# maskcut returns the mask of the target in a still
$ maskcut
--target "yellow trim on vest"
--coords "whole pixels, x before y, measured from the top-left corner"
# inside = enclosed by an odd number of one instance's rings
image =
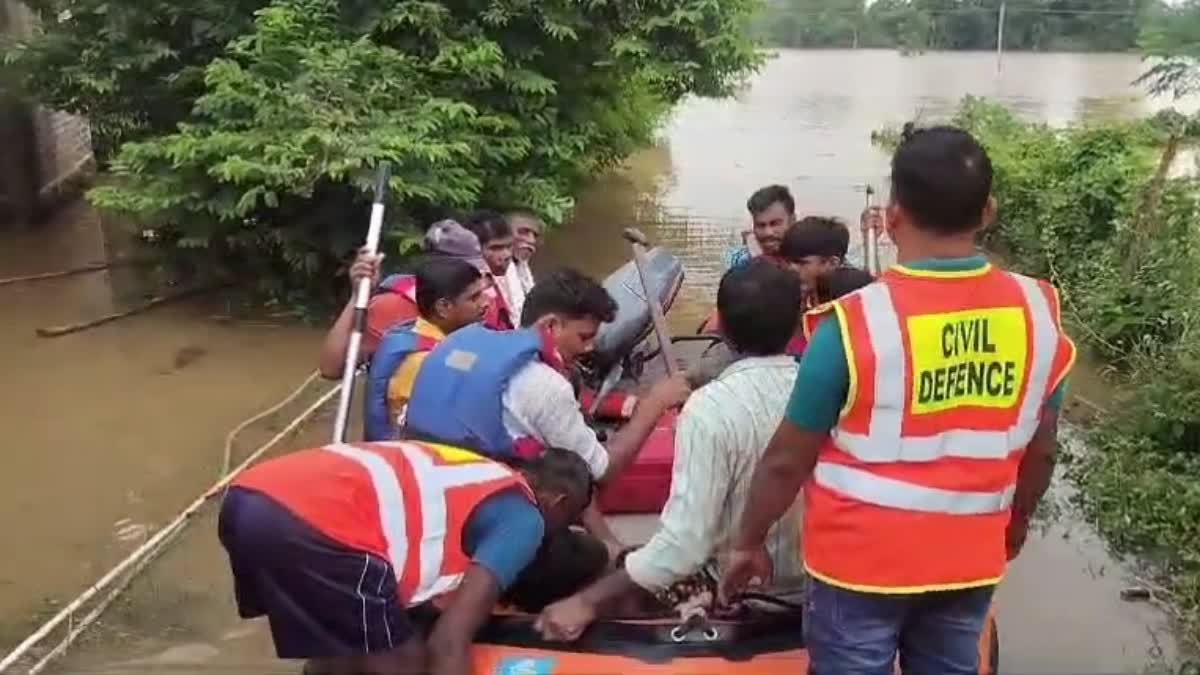
[[[805,562],[805,569],[811,576],[829,585],[842,589],[864,593],[895,595],[907,595],[931,592],[963,590],[996,585],[1003,579],[1003,575],[996,577],[976,581],[903,587],[887,587],[856,584],[840,581],[815,571]]]
[[[835,308],[835,301],[831,301],[816,306],[807,310],[802,313],[801,321],[802,331],[806,340],[811,340],[813,334],[815,330],[810,328],[810,325],[814,325],[809,319],[810,316],[815,317],[829,312]]]
[[[855,354],[848,328],[848,320],[841,304],[834,302],[833,307],[839,323],[840,335],[843,346],[843,352],[847,363],[848,373],[848,385],[846,399],[839,414],[839,419],[844,418],[851,409],[857,397],[858,381]]]
[[[1048,393],[1053,393],[1062,383],[1073,369],[1078,357],[1078,348],[1063,328],[1061,315],[1062,311],[1061,298],[1058,288],[1050,284],[1046,284],[1054,297],[1053,307],[1055,311],[1054,322],[1061,338],[1066,341],[1070,350],[1070,356],[1065,366],[1060,372],[1056,373],[1047,390]]]
[[[1060,373],[1059,372],[1048,390],[1050,392],[1054,392],[1065,380],[1073,368],[1076,362],[1078,354],[1077,348],[1072,340],[1064,334],[1063,336],[1070,347],[1071,352],[1070,357],[1067,363]]]
[[[992,271],[993,267],[990,262],[981,267],[968,270],[926,270],[913,268],[898,264],[892,266],[891,270],[909,276],[922,278],[943,279],[959,279],[983,276]]]
[[[1047,390],[1048,393],[1053,393],[1065,380],[1073,368],[1077,360],[1078,354],[1078,349],[1073,340],[1060,328],[1060,337],[1066,341],[1070,350],[1070,355],[1066,364],[1060,372],[1056,373]]]
[[[1048,283],[1047,285],[1053,297],[1054,303],[1054,320],[1061,330],[1062,318],[1062,311],[1061,296],[1059,290],[1054,286]]]
[[[453,464],[478,462],[485,461],[484,457],[474,452],[458,447],[442,444],[427,442],[423,442],[422,445],[438,455],[441,460]]]

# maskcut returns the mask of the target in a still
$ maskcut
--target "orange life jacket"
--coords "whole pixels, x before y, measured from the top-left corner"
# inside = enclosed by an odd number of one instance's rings
[[[850,374],[847,401],[805,489],[804,557],[809,573],[833,585],[866,592],[907,593],[975,587],[999,582],[1007,563],[1005,537],[1021,457],[1040,423],[1044,405],[1074,363],[1075,347],[1062,330],[1056,289],[1044,282],[988,267],[969,272],[924,272],[896,266],[876,282],[806,315],[807,333],[829,312],[838,320]]]
[[[535,497],[521,476],[506,466],[461,449],[441,445],[409,442],[335,444],[292,453],[249,468],[233,484],[263,493],[326,536],[346,546],[375,554],[390,562],[397,575],[399,598],[410,607],[456,588],[471,561],[462,548],[462,534],[468,518],[482,501],[504,490],[518,488],[533,502]]]

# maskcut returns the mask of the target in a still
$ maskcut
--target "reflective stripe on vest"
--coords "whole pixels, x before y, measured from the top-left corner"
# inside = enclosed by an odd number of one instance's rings
[[[1015,484],[999,492],[966,492],[927,487],[876,475],[850,466],[828,462],[818,462],[814,471],[814,480],[822,486],[875,505],[912,511],[957,515],[982,515],[1006,510],[1011,506],[1015,490]]]
[[[906,462],[929,462],[945,457],[973,459],[1002,459],[1028,445],[1039,424],[1041,407],[1053,368],[1059,332],[1047,300],[1035,280],[1008,272],[1020,288],[1030,312],[1033,356],[1024,395],[1016,421],[1009,429],[992,431],[953,429],[936,435],[919,437],[902,435],[908,365],[900,322],[887,284],[878,283],[867,286],[860,291],[866,323],[877,362],[874,371],[874,406],[871,411],[869,432],[865,434],[850,433],[836,428],[830,433],[837,446],[860,461],[871,463]]]
[[[454,588],[461,581],[462,573],[443,574],[444,555],[448,514],[446,491],[452,488],[498,480],[512,475],[512,470],[494,462],[484,461],[440,466],[419,448],[409,443],[390,443],[387,447],[402,453],[412,470],[419,497],[422,539],[417,551],[410,551],[403,494],[396,472],[381,455],[346,444],[328,445],[325,449],[355,462],[367,470],[378,501],[380,522],[392,566],[402,589],[411,585],[412,591],[402,596],[411,607]],[[410,552],[418,556],[419,579],[400,579]]]

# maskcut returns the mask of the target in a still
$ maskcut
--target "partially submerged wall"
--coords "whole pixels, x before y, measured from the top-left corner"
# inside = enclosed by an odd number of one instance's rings
[[[6,160],[0,163],[0,204],[12,219],[19,221],[35,220],[38,213],[75,194],[80,179],[90,173],[94,165],[89,125],[82,117],[7,100],[0,100],[0,135],[4,140]],[[35,15],[16,0],[0,0],[0,35],[4,39],[19,39],[30,36],[35,26]]]

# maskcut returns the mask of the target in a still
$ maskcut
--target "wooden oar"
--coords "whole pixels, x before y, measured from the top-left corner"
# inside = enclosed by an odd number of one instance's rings
[[[355,291],[355,310],[353,326],[346,351],[338,409],[334,422],[333,443],[344,443],[347,423],[353,395],[354,384],[363,334],[366,328],[367,308],[373,282],[371,278],[361,278]],[[377,253],[382,227],[384,211],[384,201],[390,176],[390,163],[382,162],[378,165],[374,193],[374,199],[370,215],[369,226],[365,244],[366,252],[372,256]]]
[[[864,265],[868,273],[878,276],[881,272],[878,254],[878,234],[874,228],[863,223],[862,228],[862,233],[864,256]],[[874,207],[874,188],[869,183],[866,187],[866,207],[868,211]]]
[[[648,241],[644,234],[635,228],[625,228],[623,235],[631,243],[635,265],[638,271],[645,299],[650,311],[660,350],[668,375],[672,376],[679,372],[679,367],[674,357],[673,348],[667,328],[664,314],[657,294],[652,292],[649,282],[646,255]]]
[[[761,256],[763,253],[761,246],[754,235],[753,230],[744,230],[742,233],[742,237],[743,243],[746,247],[752,259]]]

